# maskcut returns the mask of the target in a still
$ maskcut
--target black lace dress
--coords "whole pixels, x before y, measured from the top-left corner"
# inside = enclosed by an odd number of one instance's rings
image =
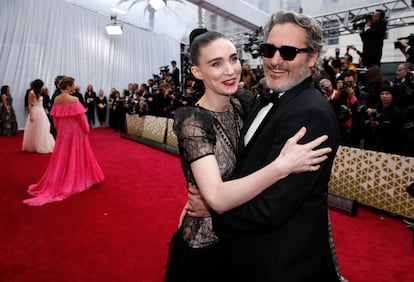
[[[215,154],[223,180],[225,181],[231,178],[236,162],[236,155],[239,137],[245,114],[249,111],[254,101],[254,97],[250,93],[240,92],[231,97],[227,112],[213,112],[198,106],[178,108],[175,114],[174,132],[177,134],[182,167],[188,184],[196,186],[195,180],[190,167],[190,163],[207,155]],[[164,281],[186,282],[216,281],[232,281],[228,277],[226,266],[229,262],[226,257],[226,253],[217,236],[214,232],[211,217],[205,218],[191,217],[187,215],[184,219],[181,227],[176,231],[171,240],[166,275]]]

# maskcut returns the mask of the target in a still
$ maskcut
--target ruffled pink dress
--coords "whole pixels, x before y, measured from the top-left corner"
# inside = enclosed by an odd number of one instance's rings
[[[38,183],[29,186],[28,191],[34,198],[24,200],[23,203],[32,206],[40,206],[51,202],[60,201],[70,196],[81,192],[104,180],[104,175],[93,154],[88,137],[89,130],[89,126],[86,120],[85,109],[80,102],[69,104],[54,104],[52,108],[51,113],[57,132],[56,144],[46,171]]]

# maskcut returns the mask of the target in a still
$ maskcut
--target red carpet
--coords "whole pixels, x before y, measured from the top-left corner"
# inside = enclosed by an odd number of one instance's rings
[[[40,179],[51,155],[45,155],[21,152],[22,134],[14,137],[0,137],[0,281],[146,281],[157,282],[162,280],[168,241],[178,222],[178,216],[185,200],[185,185],[178,158],[153,148],[124,139],[110,129],[96,129],[91,132],[90,138],[97,160],[101,165],[106,177],[105,181],[94,188],[60,202],[48,204],[41,207],[28,207],[20,202],[27,197],[26,187]],[[348,217],[332,210],[331,214],[338,255],[343,274],[350,282],[381,281],[414,281],[414,252],[412,248],[412,233],[406,229],[399,219],[385,216],[383,220],[369,210],[360,207],[358,217]]]

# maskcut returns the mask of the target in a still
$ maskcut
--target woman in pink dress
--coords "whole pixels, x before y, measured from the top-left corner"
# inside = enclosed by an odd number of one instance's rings
[[[62,200],[70,196],[81,192],[104,180],[104,175],[100,167],[95,158],[88,139],[89,127],[85,115],[85,109],[76,97],[69,95],[75,88],[74,78],[70,77],[63,77],[58,84],[62,94],[56,97],[51,112],[57,132],[56,144],[48,166],[45,173],[38,183],[29,186],[28,193],[35,197],[22,201],[26,204],[32,206],[39,206],[48,203]]]
[[[23,137],[22,150],[29,152],[46,153],[50,153],[54,151],[55,140],[50,132],[50,122],[48,118],[45,110],[43,107],[43,98],[41,94],[41,90],[44,84],[42,80],[37,79],[32,82],[32,88],[29,92],[28,99],[28,115],[25,128]]]

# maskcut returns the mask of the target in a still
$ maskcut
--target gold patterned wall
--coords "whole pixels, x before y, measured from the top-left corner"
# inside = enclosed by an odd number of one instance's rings
[[[340,146],[337,153],[334,163],[329,184],[329,193],[355,200],[362,204],[414,219],[414,198],[407,193],[406,189],[410,184],[414,182],[414,158],[372,151],[358,149],[344,146]]]
[[[145,116],[133,115],[126,114],[127,133],[129,134],[138,136],[142,136],[142,134],[144,126],[144,122]]]
[[[162,117],[158,117],[147,115],[144,120],[144,125],[142,135],[142,137],[160,143],[164,143],[165,134],[166,134],[167,119]]]
[[[143,116],[135,115],[131,115],[127,114],[126,117],[127,129],[127,133],[132,136],[145,138],[160,143],[164,143],[168,145],[178,149],[178,141],[176,136],[173,130],[174,119],[170,118],[150,116],[151,115]]]
[[[173,127],[174,119],[171,119],[171,118],[167,120],[167,129],[166,144],[167,144],[176,148],[178,148],[178,141],[177,137],[174,132],[173,129]]]

